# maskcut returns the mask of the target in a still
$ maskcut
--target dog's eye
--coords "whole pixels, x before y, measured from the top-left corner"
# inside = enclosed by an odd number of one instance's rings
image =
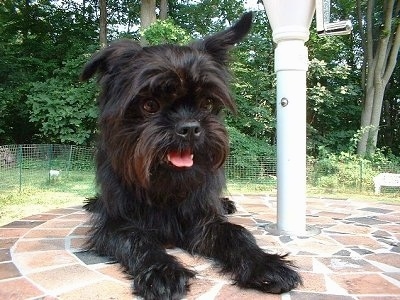
[[[214,100],[209,98],[202,101],[201,106],[202,109],[210,112],[213,111],[214,107]]]
[[[143,109],[148,113],[154,113],[158,112],[160,108],[160,104],[155,100],[151,99],[153,100],[148,100],[143,103]]]

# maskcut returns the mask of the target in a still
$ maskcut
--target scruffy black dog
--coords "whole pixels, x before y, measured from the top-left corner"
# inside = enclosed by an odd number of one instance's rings
[[[186,268],[164,250],[166,245],[173,245],[189,252],[214,259],[221,267],[222,271],[231,274],[234,281],[240,287],[257,289],[264,292],[279,293],[288,291],[301,284],[301,279],[284,256],[268,254],[258,247],[253,236],[241,226],[229,223],[224,216],[224,205],[220,198],[225,185],[223,166],[228,153],[229,142],[226,130],[221,119],[221,111],[225,108],[234,112],[235,106],[228,87],[229,73],[227,68],[228,50],[245,36],[251,27],[252,15],[247,12],[233,27],[187,46],[166,45],[141,48],[138,44],[127,40],[115,42],[95,55],[85,67],[81,78],[85,80],[98,73],[102,90],[99,98],[100,114],[99,120],[100,130],[97,160],[97,179],[99,187],[99,196],[88,203],[87,207],[92,213],[92,228],[87,247],[102,255],[114,257],[133,280],[134,293],[146,299],[182,299],[189,288],[189,281],[196,273]]]

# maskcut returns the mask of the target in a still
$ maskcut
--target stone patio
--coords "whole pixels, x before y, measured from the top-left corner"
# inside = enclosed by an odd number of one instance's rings
[[[179,258],[183,263],[197,272],[197,276],[191,283],[191,290],[186,299],[208,300],[212,299],[247,300],[269,299],[296,300],[333,299],[389,300],[400,299],[400,206],[350,200],[339,200],[310,198],[307,202],[307,224],[321,228],[321,234],[310,237],[271,236],[265,228],[276,222],[276,198],[261,195],[253,196],[231,196],[237,204],[239,212],[229,217],[232,222],[245,226],[255,235],[260,246],[269,251],[281,253],[289,252],[303,277],[304,285],[298,289],[284,295],[270,295],[251,290],[242,290],[232,285],[229,277],[222,276],[209,260],[198,257],[193,257],[178,249],[167,250],[172,254]],[[92,253],[82,252],[82,246],[87,228],[87,215],[80,207],[54,210],[13,222],[0,228],[0,299],[136,299],[131,294],[129,281],[125,278],[118,265],[107,258],[94,256]]]

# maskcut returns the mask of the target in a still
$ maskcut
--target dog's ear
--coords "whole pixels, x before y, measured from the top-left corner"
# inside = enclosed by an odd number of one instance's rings
[[[210,54],[219,62],[225,64],[227,60],[228,56],[228,52],[235,44],[243,39],[251,29],[252,19],[252,12],[248,12],[243,15],[233,26],[225,30],[205,38],[205,39],[194,44],[193,46],[198,49],[206,52]]]
[[[101,77],[106,73],[111,73],[116,70],[113,69],[118,67],[122,61],[129,60],[133,58],[142,48],[138,43],[128,40],[119,40],[102,49],[98,52],[92,56],[91,60],[86,64],[79,78],[84,81],[90,78],[97,72]]]

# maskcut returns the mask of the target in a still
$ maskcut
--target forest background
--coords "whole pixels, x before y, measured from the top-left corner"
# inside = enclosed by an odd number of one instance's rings
[[[118,38],[133,38],[146,45],[167,42],[184,43],[220,30],[234,23],[245,10],[255,10],[254,26],[248,38],[233,51],[231,66],[234,76],[232,87],[238,106],[239,115],[227,115],[226,120],[231,140],[231,154],[239,156],[275,156],[276,128],[275,104],[276,86],[273,62],[274,43],[262,2],[250,4],[240,0],[206,0],[202,1],[156,0],[131,1],[125,0],[63,0],[59,1],[43,0],[0,0],[0,144],[55,143],[83,145],[95,144],[97,111],[96,104],[97,87],[94,80],[84,83],[79,81],[79,75],[85,62],[103,45]],[[346,156],[398,160],[400,155],[400,67],[398,61],[400,42],[400,0],[375,1],[371,0],[332,0],[331,19],[350,19],[354,27],[352,35],[321,37],[316,35],[314,22],[311,26],[310,39],[307,43],[310,62],[307,81],[307,152],[309,157]]]

